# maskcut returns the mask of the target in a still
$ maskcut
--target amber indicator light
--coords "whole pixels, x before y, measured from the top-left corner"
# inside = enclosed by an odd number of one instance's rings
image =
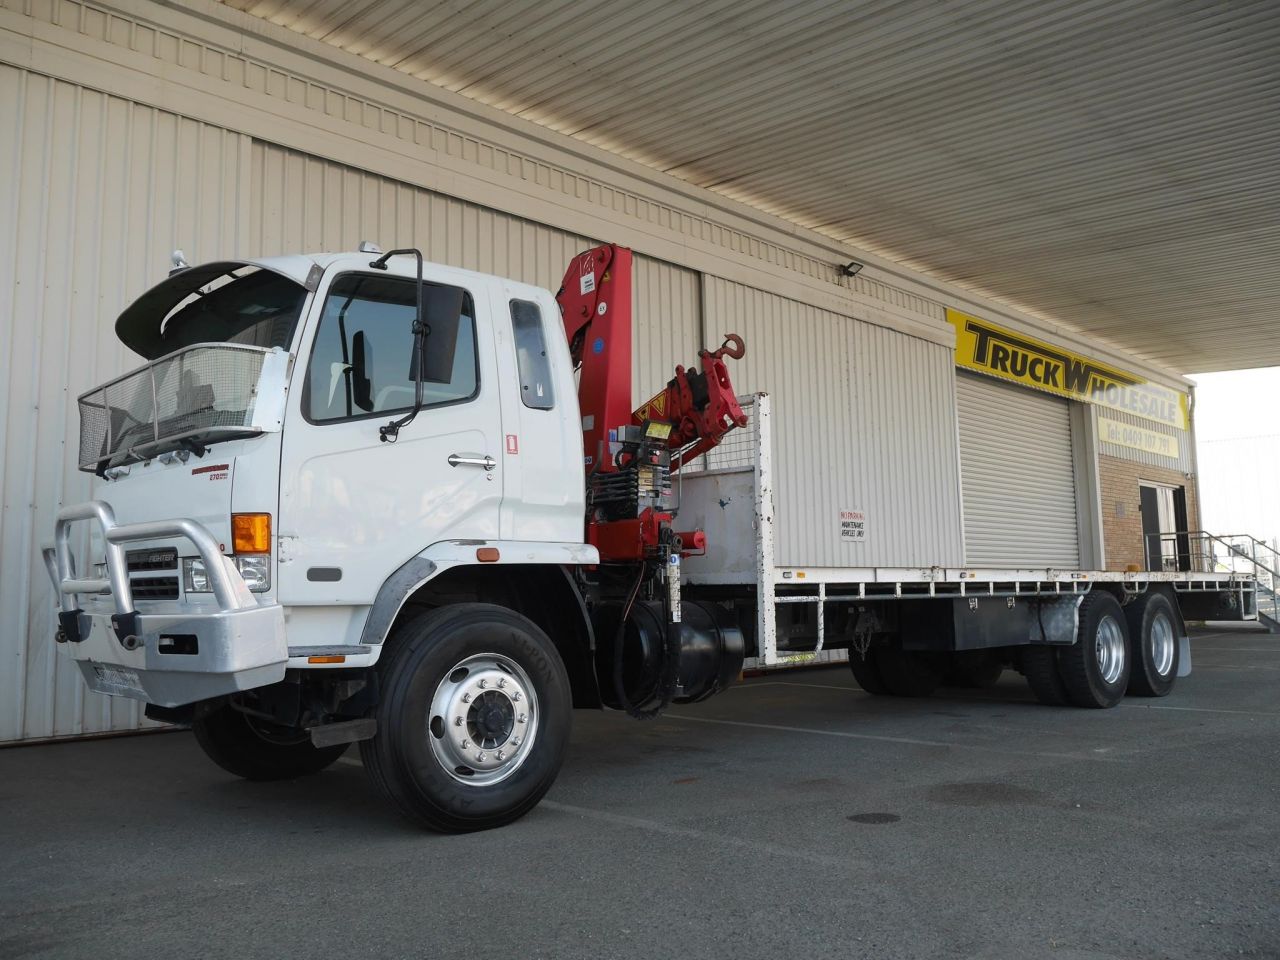
[[[233,549],[234,554],[256,554],[269,553],[271,545],[271,515],[266,513],[238,513],[231,516]]]

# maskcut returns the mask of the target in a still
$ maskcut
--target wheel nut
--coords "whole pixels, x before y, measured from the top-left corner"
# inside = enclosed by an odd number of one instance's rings
[[[522,695],[519,691],[515,691],[512,695],[513,702],[518,702],[522,699]]]
[[[461,698],[462,702],[466,703],[470,703],[472,699],[470,693],[464,693]]]
[[[479,679],[478,684],[479,688],[484,689],[488,686],[488,681],[485,679]]]
[[[506,756],[504,751],[499,750],[496,755],[496,759],[499,761],[502,761],[506,759]]]
[[[512,738],[512,743],[513,747],[518,747],[521,742],[521,738],[517,736]]]
[[[527,718],[526,714],[521,713],[517,719],[517,722],[522,724],[525,723]]]
[[[463,739],[460,743],[461,748],[465,750],[470,746],[469,740]]]
[[[456,716],[454,722],[455,726],[459,726],[463,725],[464,720],[462,716]]]
[[[499,678],[497,685],[499,688],[505,688],[507,682],[505,678]]]
[[[477,760],[481,762],[485,761],[488,758],[485,752],[482,751],[477,753]]]

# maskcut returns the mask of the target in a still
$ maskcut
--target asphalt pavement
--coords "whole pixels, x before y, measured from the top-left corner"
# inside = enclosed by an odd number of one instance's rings
[[[869,697],[842,666],[754,678],[715,699],[643,724],[615,715],[578,711],[566,766],[546,801],[508,828],[463,837],[427,834],[398,819],[367,786],[355,749],[318,778],[271,784],[240,782],[210,764],[186,731],[0,750],[0,957],[270,957],[503,958],[822,957],[1100,960],[1118,958],[1280,957],[1280,637],[1225,627],[1194,637],[1194,671],[1166,700],[1129,699],[1109,712],[1047,708],[1034,703],[1020,676],[1009,671],[995,689],[912,701]]]

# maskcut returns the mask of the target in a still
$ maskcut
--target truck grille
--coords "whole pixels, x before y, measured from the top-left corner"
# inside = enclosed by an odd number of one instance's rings
[[[179,595],[177,552],[175,548],[133,550],[126,553],[126,560],[134,599],[177,599]],[[142,576],[138,574],[153,574]]]

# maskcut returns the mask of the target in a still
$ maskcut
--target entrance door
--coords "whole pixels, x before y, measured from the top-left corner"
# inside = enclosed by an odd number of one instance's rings
[[[1185,488],[1151,483],[1140,483],[1140,502],[1145,556],[1147,569],[1153,571],[1190,570],[1186,530]]]
[[[413,335],[415,281],[383,273],[354,271],[335,275],[324,294],[321,314],[301,346],[290,418],[284,433],[281,470],[279,596],[282,604],[370,603],[387,575],[431,544],[448,539],[498,539],[502,491],[501,417],[489,306],[483,289],[473,292],[445,283],[425,283],[423,299],[428,322],[422,409],[392,443],[380,440],[379,427],[410,412],[414,400]]]

